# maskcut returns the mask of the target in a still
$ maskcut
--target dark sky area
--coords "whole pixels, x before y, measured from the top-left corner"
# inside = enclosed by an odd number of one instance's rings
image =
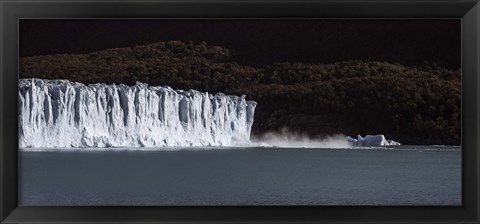
[[[213,45],[221,45],[235,50],[236,59],[241,63],[257,66],[263,66],[276,62],[300,62],[331,63],[337,61],[356,59],[395,62],[407,65],[421,65],[427,62],[434,62],[440,66],[455,69],[461,67],[461,20],[373,20],[369,19],[345,20],[334,19],[257,20],[236,19],[226,20],[204,19],[183,19],[169,20],[165,19],[147,20],[142,19],[94,20],[20,20],[20,57],[62,53],[86,53],[111,48],[123,47],[169,40],[184,40],[203,41]]]

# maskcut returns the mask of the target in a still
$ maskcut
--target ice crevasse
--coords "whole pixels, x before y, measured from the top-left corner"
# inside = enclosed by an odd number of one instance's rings
[[[214,95],[193,90],[185,91],[173,89],[169,87],[151,86],[139,82],[135,86],[119,85],[94,84],[86,85],[65,80],[21,79],[19,83],[19,144],[21,148],[34,147],[147,147],[182,146],[228,146],[241,142],[249,142],[256,102],[246,100],[244,96],[234,96],[218,93]]]

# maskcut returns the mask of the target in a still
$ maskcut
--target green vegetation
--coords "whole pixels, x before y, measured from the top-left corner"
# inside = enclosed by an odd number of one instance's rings
[[[219,92],[238,95],[245,94],[248,98],[258,102],[253,130],[254,135],[283,128],[313,136],[319,136],[338,133],[356,136],[358,134],[385,134],[388,138],[397,140],[405,144],[460,144],[461,84],[461,70],[448,70],[429,63],[419,67],[412,67],[384,62],[355,60],[326,64],[291,63],[287,62],[277,63],[261,68],[256,68],[236,63],[232,51],[223,47],[210,46],[205,43],[170,41],[127,48],[111,49],[87,54],[75,55],[62,54],[20,58],[20,78],[66,79],[84,83],[123,83],[131,85],[138,81],[154,85],[168,85],[178,89],[195,89],[212,93]]]

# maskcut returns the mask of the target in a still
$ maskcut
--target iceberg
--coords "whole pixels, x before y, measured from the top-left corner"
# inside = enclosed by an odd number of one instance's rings
[[[346,137],[347,141],[353,145],[354,146],[386,146],[401,145],[400,143],[392,140],[386,140],[385,136],[383,135],[367,135],[364,137],[358,134],[357,139],[348,136]]]
[[[19,118],[19,148],[119,147],[167,147],[200,146],[231,146],[238,142],[249,142],[256,104],[254,101],[246,101],[245,96],[235,96],[218,93],[214,95],[193,90],[185,91],[173,89],[167,86],[149,86],[143,83],[138,83],[134,86],[97,84],[86,85],[65,80],[20,79],[18,96]]]

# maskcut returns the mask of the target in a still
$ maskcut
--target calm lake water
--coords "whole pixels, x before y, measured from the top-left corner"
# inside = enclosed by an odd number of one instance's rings
[[[85,151],[44,151],[40,152],[26,151],[20,152],[19,197],[21,205],[461,205],[461,154],[460,147],[443,146],[403,146],[387,148],[359,149],[251,148],[155,151],[107,150],[98,151],[81,149]]]

